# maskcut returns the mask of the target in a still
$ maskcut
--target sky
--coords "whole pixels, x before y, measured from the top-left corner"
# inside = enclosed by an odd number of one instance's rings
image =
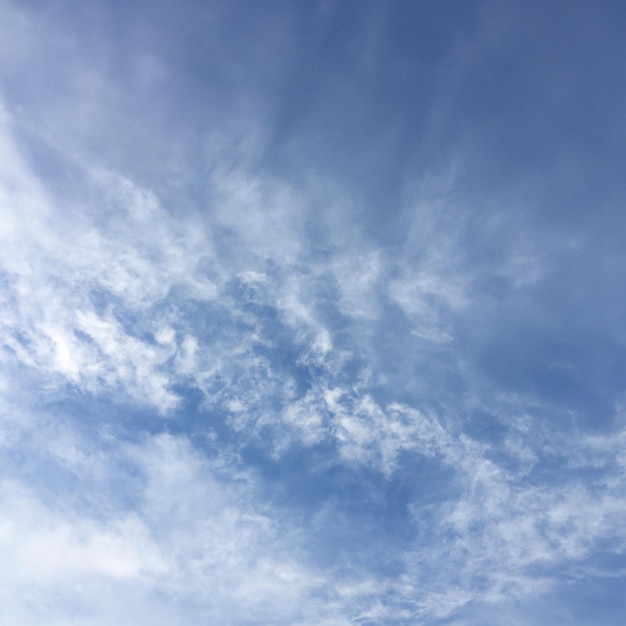
[[[0,0],[0,623],[18,626],[198,626],[527,626],[622,625],[626,608],[626,182],[626,4],[616,1],[228,0]]]

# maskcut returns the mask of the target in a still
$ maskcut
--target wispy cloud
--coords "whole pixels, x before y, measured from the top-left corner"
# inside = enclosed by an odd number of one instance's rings
[[[623,603],[607,582],[624,578],[624,363],[621,215],[617,209],[621,182],[597,171],[579,143],[580,116],[561,105],[565,94],[588,94],[576,102],[597,113],[599,97],[580,87],[596,63],[584,56],[579,75],[556,53],[550,28],[568,43],[575,58],[598,47],[586,29],[576,44],[568,34],[579,17],[557,20],[550,9],[528,57],[519,48],[535,22],[509,8],[473,4],[453,15],[439,8],[364,5],[357,18],[350,7],[291,7],[272,2],[264,11],[184,2],[184,10],[140,2],[122,15],[115,4],[92,2],[80,10],[0,3],[0,87],[4,104],[0,117],[0,370],[0,506],[0,616],[15,624],[377,624],[590,623],[568,608],[590,580],[596,597],[611,596],[607,615],[590,621],[615,624]],[[589,154],[623,156],[605,140],[588,138]],[[593,24],[612,41],[607,8],[601,8]],[[591,115],[588,136],[604,137],[603,119]],[[604,63],[617,76],[616,55]]]

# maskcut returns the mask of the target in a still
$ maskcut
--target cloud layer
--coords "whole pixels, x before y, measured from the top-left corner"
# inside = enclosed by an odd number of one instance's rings
[[[606,79],[593,75],[601,57],[611,77],[620,74],[610,3],[605,3],[575,43],[571,34],[590,19],[567,10],[564,21],[536,6],[472,4],[465,14],[397,5],[293,8],[276,1],[264,11],[189,2],[176,10],[138,2],[125,13],[114,3],[89,2],[80,10],[0,3],[1,43],[0,196],[1,407],[0,426],[0,617],[14,624],[378,624],[619,624],[623,609],[626,485],[623,313],[621,179],[592,163],[624,156],[605,134],[614,117],[601,115],[608,97],[596,95],[581,101],[589,127],[586,140],[573,109],[556,119],[563,101]],[[542,15],[547,24],[529,53],[524,43]],[[581,65],[552,55],[555,35]]]

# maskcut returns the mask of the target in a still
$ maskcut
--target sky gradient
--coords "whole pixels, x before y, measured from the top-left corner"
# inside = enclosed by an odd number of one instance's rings
[[[0,622],[17,626],[194,626],[202,623],[229,626],[619,626],[626,615],[626,217],[626,4],[615,1],[327,1],[0,0]]]

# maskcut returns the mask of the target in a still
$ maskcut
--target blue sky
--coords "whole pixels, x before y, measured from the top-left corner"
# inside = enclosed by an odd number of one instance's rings
[[[0,407],[0,622],[19,626],[66,625],[462,626],[622,624],[626,606],[626,298],[625,263],[626,11],[622,2],[360,2],[38,1],[23,3],[0,0]]]

